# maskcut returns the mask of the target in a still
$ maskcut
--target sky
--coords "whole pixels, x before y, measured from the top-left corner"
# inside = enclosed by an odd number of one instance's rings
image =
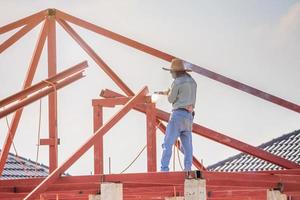
[[[227,1],[215,0],[211,1],[197,0],[184,1],[176,0],[159,1],[117,0],[106,1],[102,0],[72,0],[34,1],[0,0],[0,26],[2,26],[47,8],[55,8],[176,56],[203,67],[300,105],[300,1],[287,1],[257,0],[245,1],[231,0]],[[300,128],[300,115],[294,112],[211,80],[198,74],[192,73],[198,85],[195,122],[212,129],[255,146]],[[63,89],[58,92],[58,130],[61,143],[59,147],[59,164],[63,162],[93,134],[93,117],[91,100],[99,97],[100,91],[106,88],[121,92],[112,81],[67,34],[61,27],[57,26],[57,54],[58,72],[87,59],[89,65],[85,78]],[[133,91],[137,92],[144,86],[148,85],[150,93],[168,88],[172,81],[170,75],[160,69],[169,65],[164,61],[108,39],[72,24],[72,26],[84,39],[111,67]],[[111,158],[111,173],[119,173],[129,164],[146,143],[146,122],[143,114],[132,111],[104,136],[104,156],[105,172],[108,173],[108,159]],[[20,91],[41,26],[40,25],[0,55],[0,99]],[[35,161],[36,155],[39,105],[39,100],[25,108],[14,140],[19,155]],[[194,134],[193,139],[194,155],[207,166],[240,152]],[[67,171],[72,174],[89,174],[93,172],[92,151],[90,150]],[[43,52],[34,81],[35,84],[47,77],[47,62],[46,51]],[[48,137],[47,98],[42,98],[42,120],[41,133],[43,139]],[[146,172],[146,151],[141,156],[127,172]],[[42,146],[39,153],[39,162],[48,165],[48,147]],[[158,130],[157,139],[157,164],[159,169],[163,136]],[[0,118],[0,144],[2,148],[7,130],[5,120]],[[171,107],[165,98],[160,98],[157,103],[157,107],[169,112]],[[104,121],[108,120],[120,107],[104,109]],[[0,35],[0,42],[6,41],[16,30]],[[175,170],[180,170],[177,160]]]

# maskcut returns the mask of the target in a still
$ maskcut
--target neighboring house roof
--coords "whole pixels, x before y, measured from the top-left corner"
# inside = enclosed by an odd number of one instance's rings
[[[208,167],[208,170],[212,171],[229,172],[251,171],[274,170],[284,169],[276,165],[260,159],[244,153],[241,153],[237,155],[224,160],[217,163]],[[275,155],[280,156],[289,160],[300,164],[300,129],[291,133],[282,136],[272,140],[259,146],[258,147]]]
[[[9,153],[4,170],[2,174],[2,176],[0,176],[0,180],[3,179],[15,179],[26,178],[41,177],[45,177],[48,175],[48,171],[49,171],[47,166],[37,163],[34,162],[28,159]]]

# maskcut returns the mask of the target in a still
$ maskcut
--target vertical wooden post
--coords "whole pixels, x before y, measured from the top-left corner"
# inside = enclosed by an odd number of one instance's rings
[[[147,103],[146,107],[147,109],[146,110],[147,130],[147,171],[150,172],[155,172],[157,171],[157,167],[156,148],[156,108],[155,103]]]
[[[98,139],[96,143],[94,145],[94,174],[102,174],[104,173],[103,152],[103,136],[101,135]],[[103,124],[103,107],[98,105],[94,105],[93,108],[94,118],[93,116],[94,122],[93,120],[94,126],[94,132],[96,132]]]
[[[54,171],[57,168],[58,164],[58,142],[57,121],[57,98],[56,94],[52,93],[51,93],[48,98],[49,121],[49,137],[50,141],[54,141],[53,142],[49,144],[49,169],[50,173]],[[47,19],[49,23],[48,36],[47,40],[48,44],[48,78],[57,74],[56,52],[56,29],[55,10],[53,9],[49,9]]]

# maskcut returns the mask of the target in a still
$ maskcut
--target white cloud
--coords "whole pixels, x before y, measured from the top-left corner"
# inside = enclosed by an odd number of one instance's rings
[[[299,37],[300,33],[300,3],[295,3],[289,10],[286,15],[282,16],[275,30],[275,37],[274,39],[281,45],[287,45],[287,43],[290,45],[296,45],[296,43],[300,43]]]
[[[281,18],[279,26],[279,31],[283,33],[289,33],[293,32],[298,31],[300,30],[300,3],[297,3],[292,6],[286,15]]]
[[[278,18],[278,20],[274,23],[263,23],[259,26],[254,29],[252,33],[256,42],[259,41],[260,45],[260,51],[265,53],[269,52],[270,54],[274,56],[274,53],[279,56],[286,55],[293,55],[293,57],[297,56],[298,58],[298,53],[300,50],[300,2],[295,4],[290,7],[288,11]]]

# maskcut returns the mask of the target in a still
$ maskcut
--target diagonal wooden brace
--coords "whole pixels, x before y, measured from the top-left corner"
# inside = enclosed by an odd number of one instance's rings
[[[269,162],[288,169],[299,168],[300,168],[300,165],[298,164],[283,158],[272,154],[259,148],[253,146],[238,140],[225,135],[211,129],[205,127],[195,123],[193,125],[193,132],[199,135],[207,138],[230,147],[259,158],[265,160]],[[110,97],[108,98],[117,97],[122,97],[122,95],[110,90],[105,90],[101,92],[101,96],[104,97]],[[157,116],[159,120],[168,121],[169,119],[170,114],[164,111],[157,109],[156,112],[157,112]],[[145,109],[146,109],[144,105],[138,105],[134,108],[141,112],[145,113]]]
[[[53,183],[74,163],[88,150],[96,143],[99,137],[99,136],[103,135],[109,131],[113,126],[133,108],[136,103],[136,101],[145,96],[148,92],[148,88],[144,87],[141,91],[136,94],[130,101],[125,104],[126,105],[106,123],[100,128],[73,154],[59,167],[57,168],[45,179],[31,192],[23,199],[25,200],[29,200],[34,199],[40,194],[46,190]]]
[[[56,16],[61,19],[65,20],[96,33],[128,46],[166,61],[171,62],[172,59],[176,57],[167,53],[154,48],[144,44],[111,31],[76,17],[58,10],[57,11]],[[191,68],[194,72],[226,85],[234,88],[257,97],[273,103],[290,110],[300,113],[300,105],[291,102],[263,91],[257,89],[246,84],[237,81],[202,67],[193,64]]]

